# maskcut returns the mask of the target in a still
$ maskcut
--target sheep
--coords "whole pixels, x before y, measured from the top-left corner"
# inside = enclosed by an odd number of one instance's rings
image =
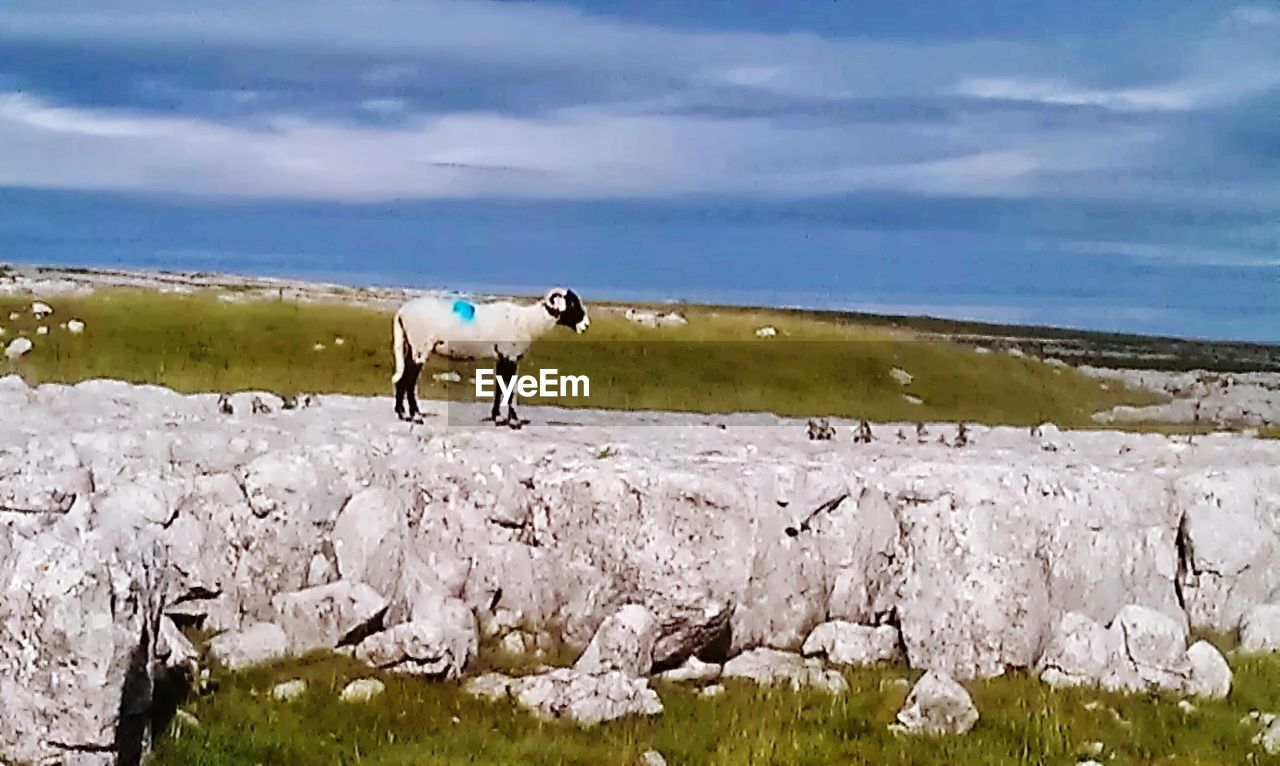
[[[570,289],[554,288],[538,304],[522,305],[504,301],[477,305],[465,300],[423,297],[408,301],[396,312],[393,322],[395,412],[401,420],[419,421],[420,414],[416,398],[416,384],[423,365],[433,353],[452,359],[495,359],[498,382],[489,419],[496,424],[519,428],[522,423],[516,415],[514,391],[508,396],[506,421],[499,421],[502,386],[513,387],[518,363],[533,341],[557,326],[569,327],[579,333],[586,331],[591,321],[578,295]]]
[[[47,304],[36,300],[31,306],[31,312],[36,319],[42,319],[53,313],[53,308]]]
[[[66,324],[66,329],[73,334],[80,334],[84,332],[86,326],[83,321],[76,319],[71,319]]]
[[[776,327],[770,326],[763,326],[755,330],[755,335],[760,338],[775,337],[778,332]]]

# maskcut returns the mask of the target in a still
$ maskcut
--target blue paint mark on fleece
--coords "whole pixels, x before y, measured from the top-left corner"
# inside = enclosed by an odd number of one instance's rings
[[[453,313],[459,317],[464,323],[473,321],[475,314],[475,306],[470,302],[463,300],[456,300],[453,304],[452,309]]]

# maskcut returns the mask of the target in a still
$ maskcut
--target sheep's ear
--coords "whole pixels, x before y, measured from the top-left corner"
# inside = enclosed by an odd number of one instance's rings
[[[566,306],[566,299],[563,293],[559,291],[552,291],[547,297],[545,301],[547,308],[553,315],[557,316],[565,310]]]

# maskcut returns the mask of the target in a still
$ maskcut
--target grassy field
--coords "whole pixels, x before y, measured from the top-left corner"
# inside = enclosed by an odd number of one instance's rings
[[[1003,354],[980,354],[961,344],[927,339],[909,330],[858,326],[804,313],[687,307],[688,327],[648,329],[596,311],[590,332],[580,337],[559,329],[534,345],[521,370],[533,373],[542,367],[591,376],[591,398],[559,402],[571,406],[704,412],[766,411],[795,416],[831,415],[884,420],[953,420],[999,424],[1031,424],[1046,420],[1066,425],[1088,425],[1090,413],[1116,405],[1153,402],[1152,394],[1102,389],[1099,383],[1073,371]],[[18,370],[32,383],[77,381],[101,376],[157,384],[188,392],[250,390],[390,395],[391,362],[388,312],[354,305],[249,299],[233,300],[209,292],[187,295],[120,289],[56,300],[47,335],[36,335],[27,300],[0,297],[0,323],[10,339],[21,332],[34,341],[37,347],[19,362]],[[439,360],[424,373],[420,389],[425,398],[471,397],[471,386],[464,382],[448,390],[429,376],[446,368]],[[58,325],[73,316],[88,323],[83,335],[72,335]],[[778,338],[757,340],[752,331],[765,323],[781,330]],[[914,377],[905,387],[890,374],[896,366]],[[16,322],[7,319],[12,310],[23,314]]]
[[[963,737],[900,737],[887,731],[909,689],[893,679],[915,680],[920,673],[899,667],[847,671],[851,691],[839,696],[730,682],[722,696],[704,700],[688,687],[658,684],[666,712],[653,719],[627,719],[587,729],[561,722],[541,722],[508,703],[486,703],[467,696],[454,682],[431,682],[376,673],[338,656],[316,656],[244,672],[215,675],[216,692],[187,702],[182,709],[196,716],[198,727],[175,717],[166,727],[150,763],[159,766],[213,766],[313,764],[400,766],[442,764],[583,764],[622,766],[637,764],[643,751],[656,748],[673,765],[795,764],[1070,764],[1087,757],[1118,766],[1153,764],[1172,766],[1280,763],[1249,742],[1255,731],[1239,722],[1251,709],[1274,710],[1280,679],[1280,657],[1234,657],[1234,689],[1226,701],[1196,701],[1194,712],[1183,712],[1173,698],[1151,695],[1120,695],[1089,689],[1055,691],[1020,673],[967,685],[983,718]],[[387,693],[372,704],[351,705],[338,702],[337,694],[349,680],[373,676],[387,683]],[[304,678],[309,686],[303,698],[287,703],[272,701],[268,692],[276,682]]]

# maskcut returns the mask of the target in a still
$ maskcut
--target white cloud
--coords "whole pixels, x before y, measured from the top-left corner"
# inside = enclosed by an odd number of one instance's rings
[[[1196,107],[1199,94],[1184,86],[1168,86],[1147,88],[1101,89],[1083,88],[1061,80],[1039,80],[1010,77],[963,78],[952,90],[958,95],[987,99],[1034,102],[1053,105],[1094,106],[1123,111],[1155,110],[1160,111],[1182,111]]]
[[[1034,242],[1029,244],[1038,249],[1049,249],[1072,253],[1111,255],[1134,259],[1158,261],[1172,265],[1222,267],[1271,270],[1280,268],[1280,257],[1265,252],[1239,248],[1208,247],[1191,245],[1181,245],[1141,242],[1070,240],[1057,242]]]
[[[675,194],[738,194],[766,196],[805,196],[863,189],[880,189],[956,195],[1017,195],[1038,169],[1056,165],[1025,150],[986,150],[931,133],[912,136],[895,127],[896,145],[884,145],[884,132],[858,133],[842,127],[790,128],[761,119],[722,120],[692,116],[640,115],[581,107],[532,118],[483,113],[457,113],[431,117],[408,115],[392,129],[282,117],[261,121],[265,129],[228,125],[201,119],[118,113],[108,110],[60,107],[26,96],[0,94],[0,182],[28,186],[142,190],[249,196],[289,196],[352,199],[495,196],[546,197],[645,197]],[[920,145],[931,145],[928,158],[920,159]]]

